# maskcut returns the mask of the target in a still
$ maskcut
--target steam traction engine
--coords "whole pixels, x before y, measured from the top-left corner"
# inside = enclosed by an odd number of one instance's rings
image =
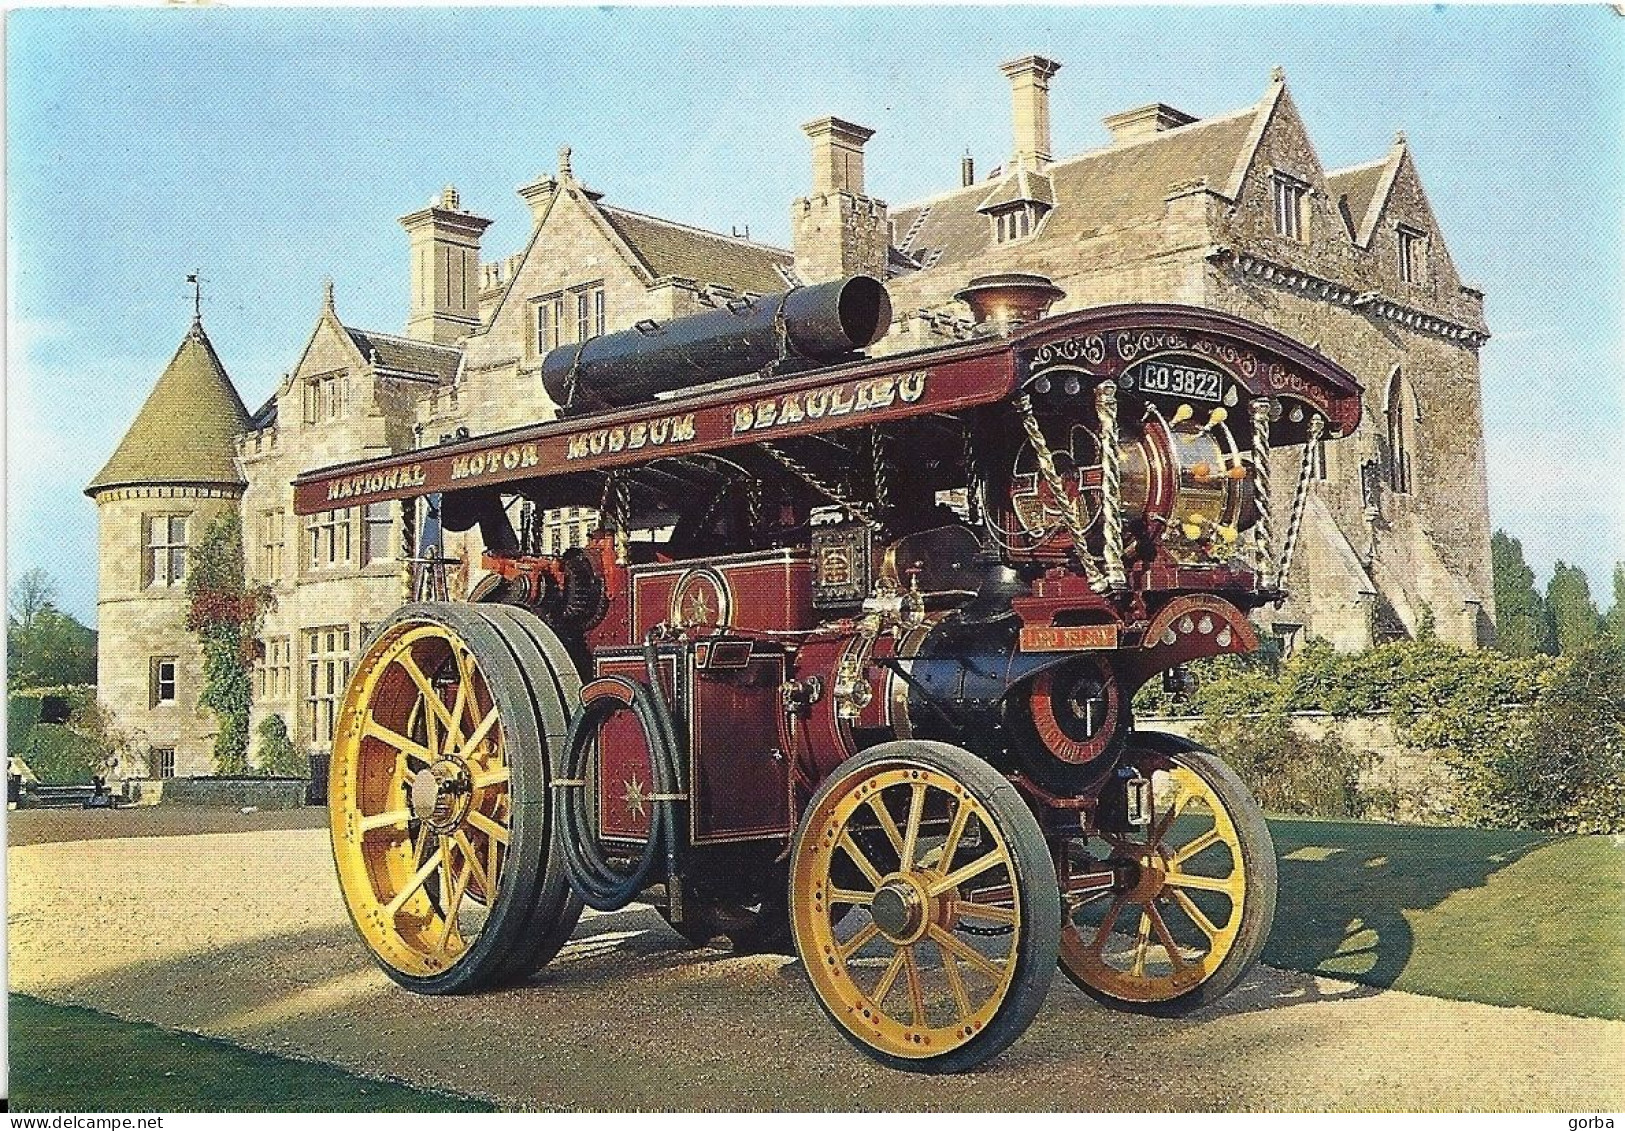
[[[1314,446],[1356,427],[1360,390],[1346,371],[1280,334],[1213,311],[1173,306],[1116,306],[1042,318],[1058,291],[1034,276],[983,279],[962,293],[979,317],[978,334],[961,343],[871,360],[856,352],[886,332],[891,305],[881,284],[857,277],[611,335],[549,353],[541,374],[561,413],[546,423],[309,474],[295,483],[299,514],[425,496],[449,530],[480,530],[488,575],[468,603],[409,603],[374,633],[344,699],[331,765],[332,838],[343,892],[358,933],[394,980],[421,993],[455,993],[524,978],[559,952],[585,904],[603,910],[652,901],[683,937],[799,954],[823,1010],[852,1042],[887,1065],[936,1073],[968,1069],[1011,1044],[1036,1014],[1056,963],[1087,993],[1115,1008],[1174,1015],[1226,993],[1260,954],[1274,912],[1276,869],[1267,827],[1243,784],[1212,754],[1179,738],[1134,730],[1130,701],[1141,683],[1197,657],[1248,652],[1258,644],[1246,611],[1279,599],[1301,520]],[[602,524],[586,546],[548,557],[508,517],[517,499],[541,508],[595,506]],[[1287,446],[1300,469],[1292,498],[1271,500],[1268,468]]]

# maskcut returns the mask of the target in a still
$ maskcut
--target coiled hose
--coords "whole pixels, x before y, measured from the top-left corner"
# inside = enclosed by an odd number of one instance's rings
[[[622,872],[603,854],[588,815],[584,784],[593,741],[603,724],[626,705],[612,696],[601,697],[587,704],[572,723],[560,771],[562,846],[570,886],[586,905],[600,911],[616,911],[633,902],[648,885],[663,854],[666,866],[666,878],[674,919],[681,920],[680,838],[686,827],[681,806],[687,801],[683,758],[668,704],[661,693],[654,633],[646,638],[644,651],[648,683],[628,682],[633,691],[630,709],[639,722],[650,755],[653,790],[649,834],[640,857],[630,872]]]

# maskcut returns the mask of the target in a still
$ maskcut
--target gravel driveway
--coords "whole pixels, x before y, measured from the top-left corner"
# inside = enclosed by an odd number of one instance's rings
[[[562,956],[525,986],[472,998],[427,999],[399,991],[365,956],[342,911],[323,830],[298,829],[40,844],[8,849],[9,976],[15,990],[379,1076],[486,1098],[517,1109],[741,1109],[1194,1110],[1239,1109],[1616,1111],[1625,1108],[1625,1023],[1438,1000],[1263,969],[1218,1007],[1176,1022],[1106,1011],[1059,977],[1027,1036],[991,1064],[963,1077],[929,1078],[888,1071],[862,1057],[823,1019],[794,960],[687,949],[647,907],[585,918]]]

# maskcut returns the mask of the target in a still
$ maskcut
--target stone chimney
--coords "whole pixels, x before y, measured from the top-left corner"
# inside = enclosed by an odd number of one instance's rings
[[[961,158],[960,172],[961,176],[961,187],[969,187],[975,183],[975,176],[974,159],[971,155],[967,154]]]
[[[1014,150],[1010,167],[1041,171],[1052,161],[1049,95],[1049,81],[1061,67],[1060,63],[1035,55],[1002,63],[1000,69],[1011,83],[1013,116]]]
[[[1154,103],[1114,114],[1102,120],[1109,132],[1114,146],[1144,139],[1197,121],[1196,117],[1162,103]]]
[[[533,227],[541,223],[558,191],[559,182],[551,175],[543,174],[534,181],[519,188],[518,193],[531,212]]]
[[[812,144],[813,173],[811,194],[792,204],[792,227],[796,274],[807,284],[861,274],[884,280],[889,244],[889,221],[886,202],[865,195],[863,146],[874,135],[874,130],[830,116],[805,124],[802,128]]]
[[[411,299],[407,330],[409,337],[440,343],[453,343],[480,328],[478,303],[480,239],[491,221],[462,210],[456,189],[449,185],[429,207],[399,218],[409,237]]]
[[[812,142],[813,172],[813,194],[843,192],[858,196],[864,195],[864,145],[874,134],[874,130],[834,117],[825,117],[802,125],[802,130]]]

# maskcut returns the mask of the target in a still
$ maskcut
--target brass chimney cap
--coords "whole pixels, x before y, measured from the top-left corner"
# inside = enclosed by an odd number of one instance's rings
[[[970,305],[975,325],[1002,333],[1008,333],[1020,327],[1043,318],[1055,302],[1066,294],[1045,276],[1027,273],[1001,273],[974,278],[953,297]]]

